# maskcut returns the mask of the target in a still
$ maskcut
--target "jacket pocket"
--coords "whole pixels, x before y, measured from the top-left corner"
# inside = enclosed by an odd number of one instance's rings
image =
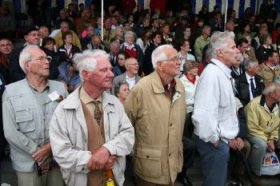
[[[17,123],[18,123],[20,130],[21,131],[25,133],[26,132],[31,132],[35,130],[35,123],[31,120],[33,120],[32,109],[30,106],[20,106],[22,107],[17,107],[15,110],[15,118]]]
[[[135,169],[136,173],[145,177],[152,177],[156,178],[161,176],[162,173],[161,168],[161,152],[160,150],[146,149],[138,149],[135,161]]]

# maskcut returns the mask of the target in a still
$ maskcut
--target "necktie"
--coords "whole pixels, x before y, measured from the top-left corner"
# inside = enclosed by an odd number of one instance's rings
[[[254,84],[254,78],[251,77],[250,80],[250,85],[253,97],[256,97],[257,96],[256,89],[256,88]]]
[[[94,117],[98,124],[100,125],[102,120],[102,112],[99,106],[99,103],[94,101],[95,102],[93,102],[95,106],[94,113]]]

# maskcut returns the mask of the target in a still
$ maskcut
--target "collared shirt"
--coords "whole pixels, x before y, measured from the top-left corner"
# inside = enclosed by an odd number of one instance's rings
[[[133,88],[136,83],[136,76],[132,77],[133,78],[128,77],[127,73],[126,76],[126,81],[129,85],[129,89]]]
[[[86,105],[93,117],[94,117],[95,104],[92,102],[97,102],[101,110],[102,106],[102,96],[100,96],[95,100],[92,99],[87,93],[83,87],[81,87],[80,92],[80,98],[82,102]]]
[[[250,99],[251,100],[254,98],[252,93],[251,84],[251,78],[253,78],[253,83],[255,88],[256,87],[255,78],[254,76],[250,76],[247,72],[245,73],[247,81],[249,85],[249,89]]]
[[[26,78],[29,87],[30,87],[31,90],[36,99],[37,102],[40,108],[42,113],[43,113],[42,117],[44,118],[44,124],[43,122],[44,128],[44,136],[40,144],[44,144],[49,143],[49,136],[48,131],[49,133],[48,127],[51,118],[47,117],[48,114],[46,109],[47,103],[49,103],[50,100],[48,96],[50,94],[49,90],[49,86],[47,83],[46,86],[42,91],[38,91]]]
[[[233,87],[231,83],[231,70],[223,63],[216,59],[211,59],[212,63],[208,64],[207,66],[201,75],[196,89],[194,110],[192,118],[195,128],[194,133],[202,140],[206,142],[215,142],[221,139],[226,142],[231,139],[235,138],[237,135],[239,130],[237,117],[236,110],[236,106],[235,97],[233,91]]]

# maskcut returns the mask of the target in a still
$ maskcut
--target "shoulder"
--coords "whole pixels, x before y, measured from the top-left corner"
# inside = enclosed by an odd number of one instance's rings
[[[20,92],[18,90],[23,88],[24,87],[28,85],[25,79],[24,79],[13,83],[12,83],[8,85],[6,85],[6,91],[10,91],[16,93]]]

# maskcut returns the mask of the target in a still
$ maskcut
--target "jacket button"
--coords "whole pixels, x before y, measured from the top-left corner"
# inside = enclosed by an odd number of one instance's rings
[[[170,123],[170,127],[172,127],[172,123]]]
[[[171,155],[171,153],[169,153],[169,158]]]
[[[146,158],[149,158],[149,155],[147,155]]]

